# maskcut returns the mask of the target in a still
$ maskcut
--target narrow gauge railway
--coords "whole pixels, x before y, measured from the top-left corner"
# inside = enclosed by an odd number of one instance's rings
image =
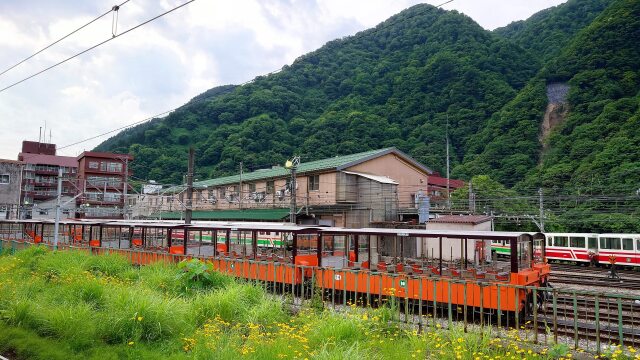
[[[189,225],[172,222],[88,220],[61,221],[58,233],[58,246],[90,249],[93,253],[121,252],[137,264],[145,264],[156,261],[177,261],[187,258],[200,258],[212,262],[215,269],[243,278],[295,288],[313,285],[330,293],[332,297],[343,296],[371,299],[393,296],[415,304],[449,304],[470,310],[499,311],[506,316],[524,316],[532,301],[531,287],[546,286],[551,268],[542,261],[544,254],[544,236],[539,233],[502,232],[364,228],[355,229],[288,224],[284,223],[200,222]],[[13,241],[52,244],[54,240],[54,224],[48,221],[28,220],[0,221],[0,239]],[[509,243],[513,255],[508,263],[500,267],[487,261],[487,253],[492,240],[501,240]]]

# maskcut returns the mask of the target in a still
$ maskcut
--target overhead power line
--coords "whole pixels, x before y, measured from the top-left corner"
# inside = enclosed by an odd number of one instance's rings
[[[72,35],[88,26],[107,15],[112,12],[115,11],[125,4],[131,0],[126,0],[120,4],[113,7],[109,10],[100,15],[87,23],[76,29],[45,47],[33,54],[27,57],[15,64],[6,69],[0,73],[0,76],[4,74],[18,66],[34,57],[53,46]]]
[[[113,40],[134,30],[170,13],[191,3],[196,0],[190,0],[169,10],[152,18],[129,29],[119,34],[113,36],[72,56],[65,59],[40,71],[31,75],[8,86],[4,88],[0,89],[0,93],[5,91],[19,84],[37,76],[62,64],[68,61],[92,50]]]
[[[138,125],[156,118],[160,117],[169,113],[176,109],[171,109],[155,115],[144,119],[134,123],[126,125],[122,127],[105,132],[70,144],[57,148],[57,150],[63,149],[89,141],[109,134],[118,131],[126,129],[133,126]]]

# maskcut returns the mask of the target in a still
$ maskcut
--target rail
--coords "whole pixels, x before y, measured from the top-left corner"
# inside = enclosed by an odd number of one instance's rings
[[[131,249],[98,248],[80,247],[63,244],[60,249],[75,249],[96,254],[119,253],[133,263],[144,264],[155,261],[173,263],[194,258],[212,262],[217,270],[242,279],[247,279],[286,299],[293,297],[295,306],[310,305],[315,299],[322,298],[324,306],[339,311],[350,306],[388,306],[390,310],[390,320],[413,325],[420,331],[426,327],[449,328],[454,325],[463,327],[465,331],[473,329],[484,329],[499,337],[509,336],[522,341],[547,346],[562,344],[576,350],[599,354],[611,352],[615,349],[640,346],[640,296],[602,292],[519,286],[506,283],[494,283],[465,279],[453,279],[441,278],[430,287],[407,288],[407,274],[391,274],[391,284],[382,284],[382,277],[375,271],[347,269],[320,268],[293,264],[253,260],[174,254]],[[510,302],[518,303],[525,299],[518,299],[519,291],[504,292],[500,289],[519,289],[531,294],[526,300],[530,315],[515,314],[501,310],[501,305]],[[0,252],[14,252],[34,244],[17,240],[0,240]],[[357,288],[362,290],[356,293],[341,289],[337,285],[347,277],[355,278]],[[418,293],[418,299],[423,299],[427,291],[433,291],[433,301],[416,300],[409,297],[411,291]],[[472,293],[471,288],[489,289],[490,284],[497,287],[497,291]],[[479,308],[468,305],[467,299],[480,296]],[[452,299],[460,296],[458,289],[462,289],[463,304]],[[259,273],[260,265],[268,265],[268,271]],[[514,295],[516,299],[505,297],[504,293]]]

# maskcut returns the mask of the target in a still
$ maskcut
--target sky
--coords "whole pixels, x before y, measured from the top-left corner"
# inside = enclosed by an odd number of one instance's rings
[[[76,156],[84,150],[90,150],[115,133],[76,145],[69,145],[145,119],[180,106],[193,97],[213,87],[226,84],[240,84],[278,69],[331,40],[350,35],[374,26],[406,8],[426,1],[399,0],[197,0],[188,5],[22,83],[0,92],[0,158],[16,159],[23,140],[39,141],[40,127],[47,129],[43,140],[57,144],[59,155]],[[28,57],[125,0],[23,0],[0,2],[0,72]],[[111,13],[31,59],[0,76],[0,90],[113,36],[114,31],[119,34],[188,0],[129,0],[117,11],[117,20]],[[447,10],[456,10],[469,16],[485,28],[491,30],[528,17],[538,11],[562,3],[567,0],[455,0],[441,7]],[[437,6],[447,0],[425,2]]]

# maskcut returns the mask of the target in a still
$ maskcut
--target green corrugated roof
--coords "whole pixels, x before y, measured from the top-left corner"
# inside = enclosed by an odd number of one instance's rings
[[[339,168],[345,165],[361,161],[393,151],[399,151],[392,147],[353,154],[333,157],[299,164],[296,170],[299,174]],[[248,173],[243,173],[242,178],[242,182],[250,182],[265,179],[282,177],[287,175],[291,172],[282,166],[270,169],[263,169]],[[195,182],[193,187],[209,187],[230,184],[237,184],[240,180],[240,175],[234,175]],[[183,190],[185,186],[176,186],[163,191],[166,192],[175,192]]]
[[[273,209],[255,209],[233,210],[194,211],[192,213],[192,220],[265,220],[270,221],[281,220],[289,216],[290,209],[284,208],[275,208]],[[184,216],[184,212],[163,212],[159,214],[154,214],[154,218],[160,218],[170,220],[182,219]]]

